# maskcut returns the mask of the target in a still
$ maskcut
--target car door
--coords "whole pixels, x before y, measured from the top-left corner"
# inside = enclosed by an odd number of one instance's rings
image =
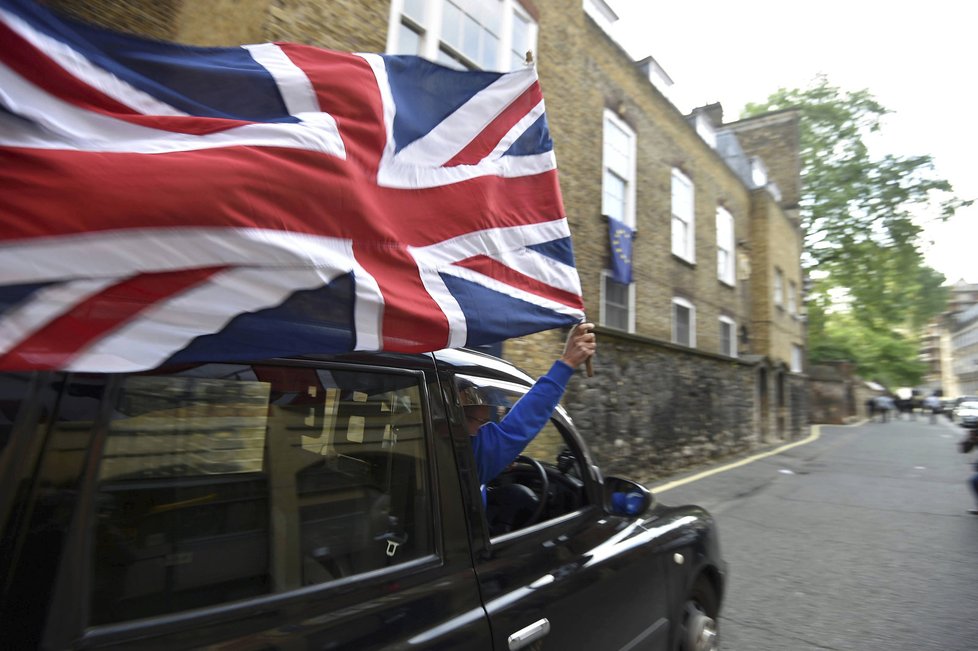
[[[42,561],[52,569],[47,588],[30,587],[25,572],[7,587],[11,605],[40,613],[26,639],[43,639],[45,648],[176,648],[348,649],[411,648],[486,649],[491,635],[472,565],[453,454],[436,379],[421,365],[350,362],[277,361],[258,364],[212,364],[177,367],[106,380],[111,388],[95,396],[97,417],[89,413],[50,435],[39,458],[40,477],[58,476],[74,507],[53,513],[45,484],[30,487],[26,512],[9,567],[30,567]],[[60,390],[71,395],[76,384],[68,380]],[[70,466],[63,460],[66,448],[75,455]],[[19,424],[25,435],[38,426]],[[91,439],[79,446],[78,431]]]
[[[653,544],[634,544],[636,531],[642,529],[638,519],[607,514],[602,504],[602,491],[596,471],[580,439],[562,410],[558,410],[549,426],[539,433],[524,454],[538,460],[548,473],[553,509],[549,509],[538,523],[503,533],[493,532],[473,471],[465,474],[469,481],[467,495],[473,506],[470,515],[476,566],[482,597],[491,622],[494,649],[542,648],[563,649],[666,649],[668,642],[667,596],[671,589],[664,577],[660,549]],[[467,375],[462,378],[466,385],[476,381],[494,392],[510,392],[514,401],[526,387]],[[471,446],[459,436],[461,466],[472,463]],[[539,487],[532,478],[533,471],[517,463],[509,472],[530,477],[526,483]]]

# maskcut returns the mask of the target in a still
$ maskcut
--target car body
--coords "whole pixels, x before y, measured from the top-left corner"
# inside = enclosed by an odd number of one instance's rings
[[[964,401],[957,405],[955,409],[955,418],[957,423],[963,427],[971,429],[978,428],[978,399],[971,401]]]
[[[726,577],[714,520],[699,506],[666,507],[634,481],[602,476],[571,420],[561,407],[519,460],[489,487],[489,493],[517,490],[536,498],[534,513],[499,527],[490,496],[483,501],[457,389],[463,379],[500,398],[498,416],[533,383],[531,378],[502,360],[470,351],[447,350],[425,355],[363,354],[185,365],[126,375],[45,372],[0,374],[0,616],[8,648],[483,649],[553,648],[562,649],[712,649]]]
[[[960,396],[955,398],[953,406],[951,410],[951,417],[954,422],[961,423],[961,412],[965,409],[970,409],[964,405],[978,402],[978,396],[972,396],[968,395],[966,396]]]

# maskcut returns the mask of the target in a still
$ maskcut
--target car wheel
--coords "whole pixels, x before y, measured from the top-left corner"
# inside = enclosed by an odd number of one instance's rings
[[[718,612],[717,598],[713,587],[704,579],[699,579],[685,601],[679,635],[678,651],[717,651],[719,647],[718,626],[717,620]]]

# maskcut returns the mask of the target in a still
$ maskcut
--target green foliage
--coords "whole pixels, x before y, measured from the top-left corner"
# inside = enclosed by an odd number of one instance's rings
[[[804,268],[818,278],[808,296],[809,332],[809,355],[811,362],[852,359],[865,377],[908,385],[918,384],[923,368],[917,361],[917,334],[927,322],[943,310],[948,296],[943,275],[924,264],[921,247],[922,220],[944,221],[966,202],[954,197],[948,181],[934,177],[931,156],[898,157],[890,155],[874,158],[866,141],[880,131],[882,118],[889,112],[866,90],[847,92],[833,86],[821,75],[806,89],[780,89],[763,103],[747,105],[744,117],[790,108],[800,111],[802,195],[800,213],[805,236]]]

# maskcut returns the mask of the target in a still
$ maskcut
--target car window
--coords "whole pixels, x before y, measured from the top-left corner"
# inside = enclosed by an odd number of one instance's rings
[[[579,509],[588,504],[583,480],[584,460],[580,449],[570,432],[562,427],[556,418],[551,418],[526,446],[522,454],[541,465],[517,461],[487,484],[485,512],[491,535],[501,535],[547,520],[554,519]],[[457,375],[456,383],[464,404],[487,405],[489,419],[497,422],[503,420],[508,412],[529,389],[525,385],[467,375]],[[540,471],[546,474],[546,485]]]
[[[17,460],[24,466],[4,465],[5,480],[17,480],[0,499],[9,500],[6,526],[0,545],[0,559],[17,559],[8,573],[0,572],[0,622],[19,622],[17,627],[3,627],[4,648],[34,648],[38,641],[30,637],[43,625],[59,565],[68,545],[70,526],[78,505],[82,479],[93,437],[93,424],[97,421],[106,383],[105,376],[76,374],[69,376],[58,374],[32,379],[30,374],[2,374],[4,421],[8,435],[12,424],[21,431],[17,441],[32,450]],[[31,406],[24,399],[29,392],[34,394]],[[28,386],[36,383],[36,391],[30,392]]]
[[[393,566],[434,552],[422,385],[419,374],[291,366],[215,364],[127,377],[115,399],[97,482],[97,522],[92,549],[91,624],[102,624],[159,615],[317,584]]]
[[[27,392],[31,377],[28,373],[2,373],[0,377],[0,458],[11,436],[14,424],[23,403],[23,398]]]

